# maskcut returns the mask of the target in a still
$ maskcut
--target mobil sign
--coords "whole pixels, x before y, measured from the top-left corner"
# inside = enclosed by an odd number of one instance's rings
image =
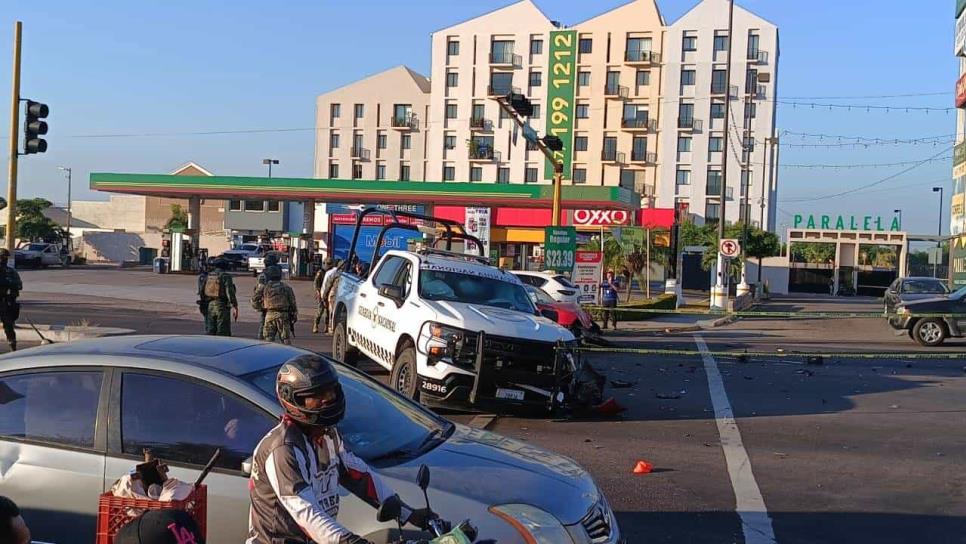
[[[572,224],[575,226],[621,226],[630,224],[632,215],[630,211],[622,210],[577,209],[572,211]]]

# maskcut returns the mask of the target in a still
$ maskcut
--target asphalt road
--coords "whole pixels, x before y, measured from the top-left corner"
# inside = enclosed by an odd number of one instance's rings
[[[597,353],[587,355],[610,378],[630,385],[608,390],[628,410],[617,420],[554,420],[500,416],[487,428],[575,458],[594,475],[616,512],[628,542],[768,542],[795,543],[840,542],[966,542],[966,430],[966,362],[911,359],[858,360],[839,357],[811,367],[789,353],[824,351],[924,352],[905,337],[895,337],[882,320],[829,320],[773,318],[742,320],[722,328],[697,333],[621,335],[610,338],[618,347],[697,349],[705,343],[710,351],[762,351],[776,354],[740,363],[728,358]],[[24,271],[24,315],[42,324],[91,324],[126,327],[141,333],[200,333],[202,324],[193,303],[194,278],[107,269]],[[877,311],[880,305],[874,300],[803,297],[776,301],[767,308],[794,311]],[[309,333],[312,312],[311,283],[293,282],[302,302],[295,344],[327,354],[330,338]],[[252,278],[237,277],[243,314],[235,333],[254,337],[257,315],[246,306]],[[652,462],[655,471],[645,475],[631,474],[637,460]],[[959,341],[943,349],[949,352],[963,352],[966,342]],[[363,368],[380,377],[386,373],[371,363]],[[472,416],[446,414],[457,421],[468,422]]]

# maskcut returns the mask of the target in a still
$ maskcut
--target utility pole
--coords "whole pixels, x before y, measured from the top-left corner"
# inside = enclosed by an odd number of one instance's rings
[[[733,20],[734,10],[734,0],[729,0],[728,33],[728,46],[727,55],[725,91],[726,98],[724,116],[726,129],[723,136],[723,145],[720,196],[719,221],[718,227],[719,241],[725,238],[726,214],[726,203],[728,180],[729,145],[730,133],[731,67],[734,44]],[[726,263],[727,259],[722,256],[719,251],[717,262],[717,278],[716,285],[712,288],[711,305],[712,309],[723,309],[727,306],[726,302],[728,297],[727,288],[724,283],[728,268]]]
[[[66,227],[69,240],[71,236],[70,234],[72,215],[72,195],[71,197],[72,189],[72,169],[68,167],[58,167],[59,170],[66,172],[67,182],[68,186],[67,189],[67,214]]]
[[[10,126],[9,143],[9,166],[7,200],[6,248],[12,255],[15,249],[16,223],[16,208],[18,164],[19,114],[22,22],[16,20],[14,31],[14,45]]]
[[[775,146],[778,145],[778,137],[767,137],[764,141],[760,204],[760,221],[759,226],[762,230],[766,230],[765,221],[766,195],[766,188],[770,189],[772,182],[772,174],[774,166],[775,151]],[[757,282],[760,289],[762,282],[762,258],[758,258],[758,275]],[[767,169],[768,174],[766,177],[766,164],[770,165]]]
[[[268,178],[272,178],[272,165],[278,165],[280,160],[267,158],[262,160],[263,164],[268,166]]]
[[[942,245],[941,239],[942,235],[943,200],[943,187],[934,187],[932,190],[939,193],[939,216],[937,246],[937,250],[935,256],[933,270],[933,277],[938,277],[938,267],[939,263],[942,259],[943,254],[941,249]]]

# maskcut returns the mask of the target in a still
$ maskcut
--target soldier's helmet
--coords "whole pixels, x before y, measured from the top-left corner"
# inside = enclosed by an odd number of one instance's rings
[[[281,281],[282,277],[282,269],[277,265],[272,265],[265,268],[264,274],[267,281]]]
[[[325,259],[323,264],[326,269],[329,269],[335,266],[335,262],[333,258],[329,257]]]
[[[10,251],[5,248],[0,248],[0,259],[9,259],[10,257]]]
[[[275,253],[270,253],[264,257],[264,263],[266,267],[276,265],[279,263],[279,256]]]

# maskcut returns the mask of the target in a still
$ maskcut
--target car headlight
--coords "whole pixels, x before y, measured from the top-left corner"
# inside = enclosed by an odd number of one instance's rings
[[[573,544],[573,540],[568,532],[560,522],[552,515],[534,506],[523,504],[509,504],[489,507],[489,511],[509,524],[520,534],[526,544]]]
[[[458,328],[449,326],[435,322],[427,322],[423,328],[423,335],[427,337],[425,347],[425,351],[431,364],[438,361],[447,360],[451,362],[458,351],[460,351],[465,343],[466,335],[466,331]]]

